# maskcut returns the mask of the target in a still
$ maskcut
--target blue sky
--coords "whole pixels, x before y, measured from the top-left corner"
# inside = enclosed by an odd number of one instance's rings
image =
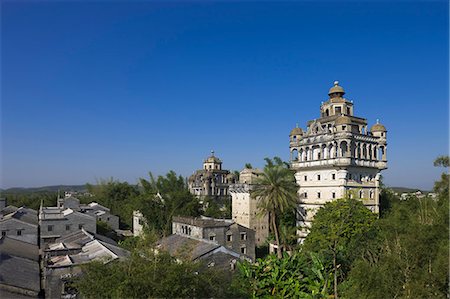
[[[386,185],[430,189],[443,170],[432,167],[435,157],[448,153],[448,65],[448,21],[449,9],[446,1],[424,2],[231,2],[104,2],[1,1],[1,187],[94,183],[99,179],[112,177],[134,183],[149,172],[163,174],[172,169],[186,177],[199,168],[212,148],[222,160],[225,169],[239,170],[248,162],[262,167],[264,157],[279,156],[287,160],[289,156],[289,132],[297,123],[304,128],[307,121],[319,117],[319,109],[335,79],[346,89],[346,97],[354,101],[356,115],[368,119],[370,126],[378,119],[388,128],[388,149],[389,169],[383,172]]]

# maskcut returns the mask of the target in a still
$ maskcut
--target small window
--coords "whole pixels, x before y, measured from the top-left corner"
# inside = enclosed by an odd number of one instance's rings
[[[307,176],[304,176],[304,181],[307,181]]]
[[[78,227],[80,230],[83,228],[83,224],[79,224]]]
[[[65,227],[66,231],[69,231],[70,229],[70,225],[66,225]]]
[[[49,233],[51,231],[53,231],[53,225],[48,225],[48,229]]]
[[[107,217],[107,221],[110,221],[110,219],[111,218]]]
[[[247,236],[245,232],[241,232],[240,234],[241,240],[247,240]]]
[[[215,241],[216,240],[216,236],[214,235],[210,235],[212,236],[209,236],[210,241]]]
[[[242,254],[246,254],[247,253],[246,248],[247,247],[241,247],[241,252]]]
[[[8,231],[2,231],[1,235],[4,236],[6,236],[7,232]]]
[[[321,175],[317,175],[317,180],[320,181],[321,179]]]
[[[342,130],[346,130],[346,126],[342,126]]]
[[[332,176],[332,180],[335,180],[336,176],[333,172]]]
[[[334,192],[332,192],[332,197],[333,199],[336,198],[336,193]]]
[[[317,198],[320,199],[321,197],[321,193],[319,191],[317,194]]]
[[[17,236],[21,236],[22,234],[22,230],[17,230]]]
[[[305,198],[309,197],[307,196],[307,192],[304,193],[304,198]]]
[[[232,241],[232,235],[231,234],[227,234],[227,241],[230,242]]]

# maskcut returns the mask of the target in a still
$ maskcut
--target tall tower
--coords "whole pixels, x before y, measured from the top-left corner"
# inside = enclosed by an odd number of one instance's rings
[[[364,205],[377,214],[379,210],[379,190],[380,171],[387,168],[387,129],[378,122],[368,132],[366,119],[354,116],[354,108],[353,101],[349,101],[343,97],[345,92],[336,80],[333,87],[328,91],[329,99],[321,105],[321,113],[319,118],[308,122],[306,131],[296,126],[290,133],[290,160],[292,168],[296,171],[295,175],[299,188],[300,203],[298,207],[298,214],[297,225],[305,229],[299,231],[300,242],[306,237],[313,218],[317,210],[327,202],[347,196],[361,199]]]

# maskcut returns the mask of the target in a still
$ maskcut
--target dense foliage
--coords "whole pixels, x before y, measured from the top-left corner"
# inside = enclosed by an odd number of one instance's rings
[[[277,298],[309,298],[313,299],[326,298],[329,296],[328,292],[331,280],[331,273],[327,272],[322,262],[317,255],[312,253],[308,256],[303,253],[298,251],[289,256],[286,252],[281,259],[271,254],[263,259],[258,259],[256,263],[252,264],[246,262],[239,264],[240,274],[240,288],[250,297],[255,298],[266,297]]]
[[[20,192],[21,193],[13,192],[2,192],[1,197],[7,198],[7,204],[18,207],[22,207],[22,206],[36,210],[39,210],[42,201],[43,206],[56,206],[56,203],[58,192],[46,191],[41,191],[39,192],[34,192],[30,193]]]
[[[241,294],[235,291],[236,289],[231,287],[231,276],[229,272],[205,267],[199,263],[184,262],[180,263],[166,253],[161,252],[156,254],[150,250],[134,250],[130,258],[120,261],[113,261],[107,264],[96,262],[85,265],[83,271],[84,275],[74,282],[74,287],[81,293],[84,298],[212,298],[239,298]]]
[[[112,213],[120,216],[121,227],[131,229],[132,227],[132,214],[134,210],[139,210],[147,220],[147,224],[148,228],[156,231],[163,235],[167,235],[171,233],[171,222],[172,216],[198,216],[201,212],[201,206],[197,198],[189,192],[186,182],[182,176],[177,176],[175,172],[171,171],[164,176],[159,176],[156,180],[150,172],[149,177],[149,181],[141,177],[139,185],[131,185],[126,182],[119,182],[111,179],[106,181],[102,181],[95,185],[87,185],[88,189],[92,196],[82,198],[83,202],[95,201],[110,208]]]

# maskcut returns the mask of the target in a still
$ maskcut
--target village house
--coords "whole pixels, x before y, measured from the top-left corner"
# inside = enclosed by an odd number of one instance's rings
[[[38,246],[38,218],[37,211],[24,207],[18,208],[9,206],[0,211],[0,228],[1,236],[6,236],[10,238],[33,244]]]
[[[198,239],[204,239],[216,243],[241,255],[248,257],[253,260],[255,259],[255,231],[239,224],[230,219],[216,219],[202,216],[197,218],[191,217],[173,217],[172,222],[172,234],[190,237]]]
[[[47,245],[44,250],[44,286],[46,297],[51,298],[74,297],[77,291],[70,287],[70,282],[73,277],[80,275],[82,270],[80,265],[93,261],[100,261],[107,263],[117,259],[122,259],[128,257],[130,253],[126,250],[118,246],[116,242],[106,237],[88,232],[84,229],[82,229],[55,240],[54,242]]]

